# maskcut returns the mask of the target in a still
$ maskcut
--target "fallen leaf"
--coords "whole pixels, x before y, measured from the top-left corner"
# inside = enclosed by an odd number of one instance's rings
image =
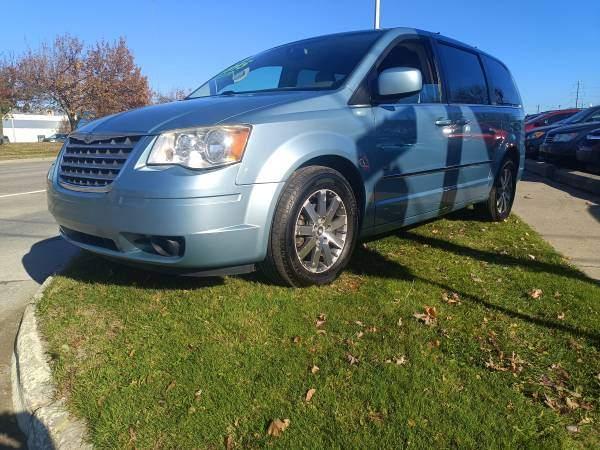
[[[564,320],[565,318],[565,314],[566,313],[562,312],[558,314],[557,317],[558,320]]]
[[[356,334],[356,336],[359,340],[364,334],[364,332],[360,331]]]
[[[347,360],[350,364],[351,365],[357,364],[359,363],[359,359],[348,353],[347,356]]]
[[[568,431],[572,433],[578,433],[579,431],[579,427],[575,425],[568,425],[570,426],[566,426],[567,431]]]
[[[310,370],[311,370],[311,373],[314,374],[318,373],[320,369],[318,366],[314,365],[313,365]]]
[[[382,413],[380,412],[375,411],[371,411],[368,413],[368,417],[370,421],[379,423],[383,421],[384,417]]]
[[[397,322],[397,326],[401,327],[403,324],[402,318],[399,318]]]
[[[529,296],[533,299],[538,299],[542,296],[543,292],[541,289],[535,288],[537,289],[533,289],[529,292]]]
[[[324,325],[326,321],[326,315],[322,313],[318,316],[318,317],[315,322],[316,327],[320,327]]]
[[[365,325],[360,321],[355,321],[355,324],[362,327]]]
[[[234,441],[232,436],[230,435],[229,435],[225,437],[225,441],[224,442],[226,450],[232,450],[234,446]]]
[[[437,312],[435,307],[424,306],[424,313],[417,313],[413,314],[413,317],[422,322],[428,326],[434,326],[436,322]]]
[[[408,419],[407,423],[410,428],[414,428],[416,426],[416,422],[412,419]]]
[[[316,389],[314,388],[312,388],[308,390],[305,396],[305,402],[310,402],[312,398],[316,391]]]
[[[435,340],[429,342],[429,348],[438,348],[441,344],[441,343],[439,339],[435,339]]]
[[[442,300],[447,303],[451,305],[460,305],[461,303],[459,294],[455,292],[451,292],[450,294],[447,292],[443,292],[442,295]]]
[[[289,427],[290,423],[290,419],[273,419],[269,425],[267,430],[267,434],[274,437],[278,437]]]
[[[174,380],[172,380],[166,388],[165,391],[167,392],[174,388],[176,385],[176,381]]]
[[[473,281],[477,283],[482,283],[483,281],[483,280],[473,273],[470,274],[472,281]]]
[[[536,260],[536,257],[534,255],[530,254],[528,254],[528,257],[532,260]]]
[[[393,359],[388,359],[385,361],[387,364],[391,364],[392,362],[396,365],[405,365],[408,361],[408,360],[404,355],[400,355],[402,356],[397,357],[392,360]]]
[[[299,336],[294,336],[292,340],[293,343],[297,343],[296,344],[301,342],[301,337]]]
[[[199,401],[202,394],[202,390],[200,389],[198,390],[194,393],[194,397],[196,401]]]

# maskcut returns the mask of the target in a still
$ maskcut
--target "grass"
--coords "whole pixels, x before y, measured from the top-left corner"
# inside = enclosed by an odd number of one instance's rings
[[[175,278],[137,271],[85,255],[52,284],[39,305],[40,324],[49,344],[54,377],[72,412],[88,421],[90,440],[99,447],[220,448],[228,445],[239,448],[396,448],[405,447],[516,448],[597,448],[600,444],[600,286],[573,268],[532,230],[514,216],[500,225],[483,222],[469,210],[358,247],[349,269],[331,287],[294,289],[271,286],[257,275],[208,280]],[[275,418],[290,420],[289,427],[277,437],[267,435],[269,424]],[[304,399],[309,389],[317,389],[309,403]]]
[[[0,161],[5,160],[32,158],[56,157],[62,145],[61,143],[53,143],[44,142],[40,143],[13,143],[0,145]]]

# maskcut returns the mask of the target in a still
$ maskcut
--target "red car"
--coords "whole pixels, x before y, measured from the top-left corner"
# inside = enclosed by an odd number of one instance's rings
[[[543,127],[557,122],[565,119],[573,115],[582,109],[576,108],[571,109],[565,109],[550,111],[543,113],[529,121],[525,122],[525,132],[529,132],[531,130],[535,128]]]

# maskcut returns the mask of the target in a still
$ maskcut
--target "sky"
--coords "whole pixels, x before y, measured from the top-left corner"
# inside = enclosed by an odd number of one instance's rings
[[[308,37],[338,32],[373,28],[374,0],[215,0],[104,0],[95,2],[58,0],[0,0],[2,23],[0,31],[0,55],[18,55],[28,48],[35,48],[43,41],[49,42],[58,34],[69,33],[89,43],[102,39],[113,41],[123,35],[153,88],[166,93],[177,88],[190,89],[195,88],[227,66],[243,58],[277,45]],[[381,27],[407,26],[438,32],[486,51],[504,61],[517,81],[527,112],[535,112],[539,106],[542,110],[574,106],[577,82],[581,84],[580,97],[586,105],[600,104],[600,0],[521,0],[425,0],[421,1],[381,0]]]

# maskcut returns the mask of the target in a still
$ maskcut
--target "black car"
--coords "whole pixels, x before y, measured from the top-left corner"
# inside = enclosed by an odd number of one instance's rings
[[[585,139],[587,134],[600,126],[600,106],[583,110],[566,120],[558,123],[557,126],[545,131],[545,138],[539,148],[539,155],[541,159],[549,161],[575,161],[576,150],[581,142]]]
[[[582,141],[576,151],[576,160],[586,166],[591,166],[596,169],[600,168],[600,128],[590,131]]]

